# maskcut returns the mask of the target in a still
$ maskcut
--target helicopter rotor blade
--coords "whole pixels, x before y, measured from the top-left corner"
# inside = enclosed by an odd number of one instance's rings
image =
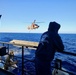
[[[38,23],[45,23],[43,22],[35,22]]]

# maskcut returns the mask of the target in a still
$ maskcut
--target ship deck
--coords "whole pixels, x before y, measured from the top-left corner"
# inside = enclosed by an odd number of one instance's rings
[[[11,50],[9,49],[10,44],[14,45],[14,46],[18,46],[22,48],[22,58],[21,59],[22,59],[22,75],[24,75],[24,72],[25,70],[24,70],[24,48],[34,48],[36,50],[37,47],[39,43],[38,42],[33,42],[33,41],[13,40],[9,42],[0,42],[0,44],[2,44],[4,48],[6,43],[8,45],[7,50],[8,50],[8,53]],[[61,52],[62,54],[70,55],[70,56],[76,56],[76,54],[75,53],[67,52],[66,51]],[[3,75],[10,75],[10,73],[9,74],[8,73],[4,72],[4,70],[1,69],[0,72],[1,75],[2,75],[1,73],[6,73],[6,74],[3,74]],[[64,71],[64,70],[60,69],[61,70],[67,73],[74,75],[73,73],[67,71]],[[28,60],[29,62],[30,60]],[[13,75],[11,74],[11,75]],[[55,67],[54,68],[55,68]]]

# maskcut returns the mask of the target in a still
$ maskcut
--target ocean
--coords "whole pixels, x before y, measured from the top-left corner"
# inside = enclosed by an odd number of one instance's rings
[[[39,42],[40,38],[42,34],[40,33],[0,33],[0,41],[5,42],[10,42],[10,41],[15,39],[18,40],[23,40],[30,41]],[[56,53],[55,56],[55,58],[58,58],[62,60],[62,67],[69,71],[70,72],[72,72],[76,75],[76,56],[72,56],[64,54],[58,53]],[[76,53],[76,34],[59,34],[61,37],[65,48],[64,51],[73,52],[71,53]],[[26,48],[24,55],[25,53],[25,58],[32,59],[34,59],[35,54],[35,50],[31,49],[33,50],[27,49]],[[25,63],[26,61],[25,68],[27,68],[29,72],[33,73],[33,75],[34,75],[34,71],[35,67],[34,69],[34,64],[29,62],[27,64],[26,60]],[[21,58],[21,48],[11,45],[10,44],[10,49],[14,49],[13,50],[15,49],[15,54],[16,56],[20,56]],[[18,62],[19,67],[20,69],[22,65],[21,64],[21,59],[18,59],[19,63]]]

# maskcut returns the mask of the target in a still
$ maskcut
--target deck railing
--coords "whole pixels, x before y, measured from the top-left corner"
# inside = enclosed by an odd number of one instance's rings
[[[8,54],[9,52],[9,48],[10,44],[13,45],[21,46],[22,50],[22,58],[21,56],[22,62],[22,75],[24,75],[24,71],[28,71],[26,70],[24,70],[24,59],[25,61],[24,54],[24,48],[29,48],[27,47],[35,48],[36,50],[37,46],[26,45],[22,44],[18,44],[6,42],[1,42],[0,40],[0,44],[2,44],[2,46],[5,46],[6,43],[7,47],[6,47],[8,50]],[[63,51],[64,52],[60,52],[60,53],[72,56],[76,56],[76,53],[74,53]],[[74,74],[73,75],[75,74],[61,69],[59,69],[70,74]],[[31,62],[33,62],[31,60],[27,59],[25,60],[27,60]],[[30,75],[32,75],[31,73]],[[17,57],[17,56],[16,55],[16,57]],[[55,68],[55,67],[54,66],[54,68]]]

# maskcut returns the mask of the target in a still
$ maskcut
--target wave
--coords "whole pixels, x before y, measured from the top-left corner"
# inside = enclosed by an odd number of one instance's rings
[[[10,41],[14,39],[8,37],[4,37],[0,39],[0,41],[7,42],[8,42]]]

